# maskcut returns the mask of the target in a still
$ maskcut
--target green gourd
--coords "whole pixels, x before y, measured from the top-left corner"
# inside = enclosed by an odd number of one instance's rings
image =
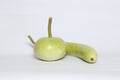
[[[51,27],[52,21],[52,17],[50,17],[48,21],[48,37],[45,37],[41,38],[35,42],[29,34],[28,37],[33,44],[34,44],[34,50],[35,56],[39,59],[47,61],[53,61],[58,60],[62,58],[66,55],[66,43],[60,38],[56,37],[52,37]]]
[[[95,49],[91,47],[84,44],[75,43],[71,42],[66,42],[66,53],[69,55],[75,56],[80,58],[85,61],[89,63],[95,63],[97,59],[97,53]]]
[[[52,18],[51,16],[48,20],[48,37],[45,37],[41,38],[35,42],[29,34],[28,37],[33,44],[34,46],[34,50],[35,56],[39,59],[47,61],[53,61],[61,59],[65,57],[65,55],[70,55],[78,57],[85,61],[85,62],[90,63],[95,63],[97,60],[97,53],[95,49],[89,46],[82,44],[70,42],[63,42],[65,41],[60,38],[56,37],[52,37],[51,26],[52,22]]]

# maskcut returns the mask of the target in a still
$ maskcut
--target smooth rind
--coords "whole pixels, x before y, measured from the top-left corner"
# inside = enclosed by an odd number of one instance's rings
[[[95,49],[89,46],[82,44],[75,43],[71,42],[66,42],[66,52],[67,54],[75,56],[80,58],[85,61],[89,63],[95,63],[97,60],[97,53]]]
[[[66,54],[66,44],[62,39],[53,37],[54,38],[50,38],[44,37],[46,38],[42,38],[37,41],[34,47],[35,56],[40,59],[48,61],[52,61],[57,60],[63,58]]]

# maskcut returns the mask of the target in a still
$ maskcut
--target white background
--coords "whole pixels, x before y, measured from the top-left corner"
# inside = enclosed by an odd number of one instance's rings
[[[56,80],[62,80],[60,79],[69,80],[102,80],[119,80],[120,78],[120,22],[120,0],[58,0],[4,0],[0,0],[0,80]],[[79,43],[81,43],[89,45],[93,47],[97,50],[98,54],[98,61],[94,64],[90,64],[86,63],[79,59],[75,57],[69,56],[67,56],[63,59],[59,61],[53,62],[46,62],[38,60],[33,56],[33,47],[32,47],[30,42],[27,37],[28,34],[32,35],[35,40],[38,40],[39,38],[47,36],[47,25],[48,17],[49,17],[51,16],[53,17],[53,21],[52,28],[53,36],[56,36],[60,37],[66,41],[71,41]]]

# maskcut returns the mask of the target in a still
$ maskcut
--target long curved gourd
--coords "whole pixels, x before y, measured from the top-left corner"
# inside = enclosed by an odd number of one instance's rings
[[[89,46],[82,44],[74,43],[70,42],[66,42],[66,52],[68,55],[72,55],[80,58],[89,63],[95,63],[97,59],[97,53],[95,49]]]

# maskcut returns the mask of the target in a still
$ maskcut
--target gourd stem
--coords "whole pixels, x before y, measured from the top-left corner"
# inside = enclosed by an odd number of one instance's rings
[[[50,17],[48,21],[48,37],[51,38],[52,38],[51,26],[52,22],[52,17]]]
[[[35,44],[35,42],[29,34],[28,36],[29,40],[34,44]]]

